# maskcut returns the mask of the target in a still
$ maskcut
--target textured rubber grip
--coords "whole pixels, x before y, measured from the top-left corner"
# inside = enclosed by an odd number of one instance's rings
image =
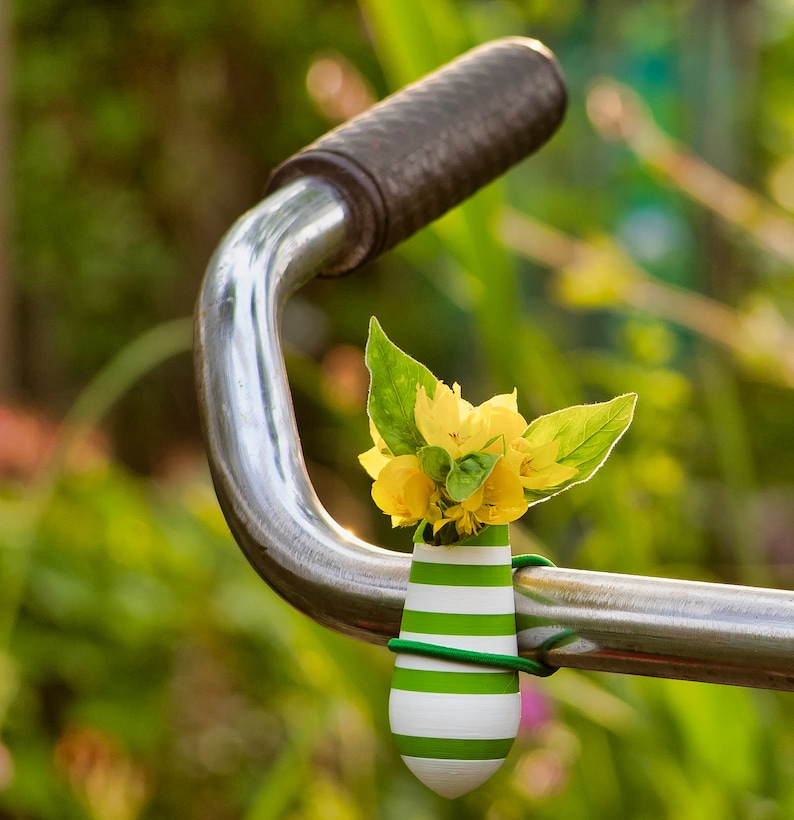
[[[537,40],[513,37],[493,41],[470,51],[435,72],[391,96],[327,134],[279,166],[267,184],[270,192],[301,176],[323,177],[339,187],[352,212],[351,245],[328,273],[349,271],[397,244],[456,205],[544,144],[560,124],[566,107],[566,91],[561,71],[553,55]]]

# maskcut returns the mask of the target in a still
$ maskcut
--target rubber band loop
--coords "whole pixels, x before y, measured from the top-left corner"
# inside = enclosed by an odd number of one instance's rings
[[[505,668],[528,673],[537,676],[545,677],[550,675],[557,669],[533,660],[511,655],[493,654],[440,646],[433,644],[395,638],[389,641],[387,645],[391,651],[397,653],[401,652],[438,658],[451,661]]]
[[[539,566],[548,567],[557,567],[550,559],[543,556],[535,554],[525,554],[512,556],[512,569],[518,569],[528,567],[535,567]]]
[[[558,667],[553,667],[536,660],[510,655],[480,652],[397,638],[392,638],[387,645],[390,651],[397,653],[402,652],[458,662],[500,667],[514,670],[540,677],[547,677],[557,671]],[[548,651],[575,634],[574,629],[564,629],[555,635],[551,636],[537,648],[541,651]]]
[[[452,661],[510,669],[540,677],[547,677],[557,671],[558,667],[552,667],[539,661],[512,655],[495,654],[442,646],[428,643],[398,638],[392,638],[387,645],[390,651],[397,653],[401,652]],[[543,556],[535,554],[512,556],[512,569],[535,566],[556,567],[554,563]],[[551,636],[537,648],[541,651],[548,651],[576,633],[571,629],[565,629]]]

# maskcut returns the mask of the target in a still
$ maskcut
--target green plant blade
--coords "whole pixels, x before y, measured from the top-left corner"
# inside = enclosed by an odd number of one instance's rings
[[[637,395],[630,393],[602,403],[569,407],[535,419],[526,430],[523,437],[533,446],[539,446],[552,441],[559,441],[559,447],[556,463],[577,469],[577,475],[556,486],[540,490],[527,490],[524,497],[532,504],[553,496],[575,485],[589,480],[606,460],[615,445],[628,428],[633,418]]]
[[[370,373],[370,390],[368,400],[368,412],[375,426],[393,455],[415,454],[426,442],[417,427],[414,416],[417,388],[422,385],[430,398],[434,397],[437,379],[427,368],[406,354],[389,340],[377,320],[372,316],[365,354],[366,363]]]
[[[451,456],[443,447],[433,446],[428,446],[420,449],[417,453],[421,470],[427,475],[439,484],[443,484],[446,480],[448,474],[455,466]]]
[[[469,454],[453,465],[446,479],[446,488],[451,498],[458,503],[464,501],[480,488],[490,475],[497,461],[501,458],[501,454],[483,453],[479,452]]]

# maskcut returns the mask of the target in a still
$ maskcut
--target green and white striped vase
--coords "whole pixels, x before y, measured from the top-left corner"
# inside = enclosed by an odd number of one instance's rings
[[[435,792],[447,798],[458,797],[481,785],[501,766],[515,739],[521,718],[518,671],[402,652],[396,658],[389,708],[391,730],[403,760],[416,777]],[[399,639],[488,654],[517,655],[517,645],[508,525],[488,526],[478,534],[452,547],[425,545],[416,539]]]

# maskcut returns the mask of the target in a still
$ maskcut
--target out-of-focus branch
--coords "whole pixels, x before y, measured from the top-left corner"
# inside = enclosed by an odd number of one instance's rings
[[[741,311],[700,294],[659,281],[637,264],[617,242],[607,236],[591,242],[575,238],[526,216],[510,210],[504,212],[499,227],[502,241],[518,253],[557,270],[556,293],[562,302],[578,308],[634,309],[676,324],[726,348],[755,375],[788,387],[794,387],[794,330],[768,298],[756,294]],[[588,115],[600,134],[608,139],[623,141],[646,167],[739,230],[764,249],[794,264],[794,220],[773,204],[717,171],[662,131],[653,120],[643,101],[630,89],[611,79],[602,79],[593,86],[587,98]]]
[[[728,350],[756,375],[788,387],[794,387],[794,331],[769,300],[757,297],[746,311],[739,311],[703,295],[659,281],[637,264],[618,243],[607,237],[594,242],[577,239],[525,215],[508,209],[501,215],[499,230],[501,241],[522,256],[557,270],[556,294],[564,303],[580,309],[635,309],[686,328]]]
[[[719,172],[661,130],[654,121],[646,105],[634,91],[612,79],[602,79],[593,85],[587,97],[587,111],[592,124],[605,139],[624,141],[643,164],[700,204],[719,215],[722,219],[743,232],[760,246],[789,262],[794,262],[794,220],[778,207]]]

